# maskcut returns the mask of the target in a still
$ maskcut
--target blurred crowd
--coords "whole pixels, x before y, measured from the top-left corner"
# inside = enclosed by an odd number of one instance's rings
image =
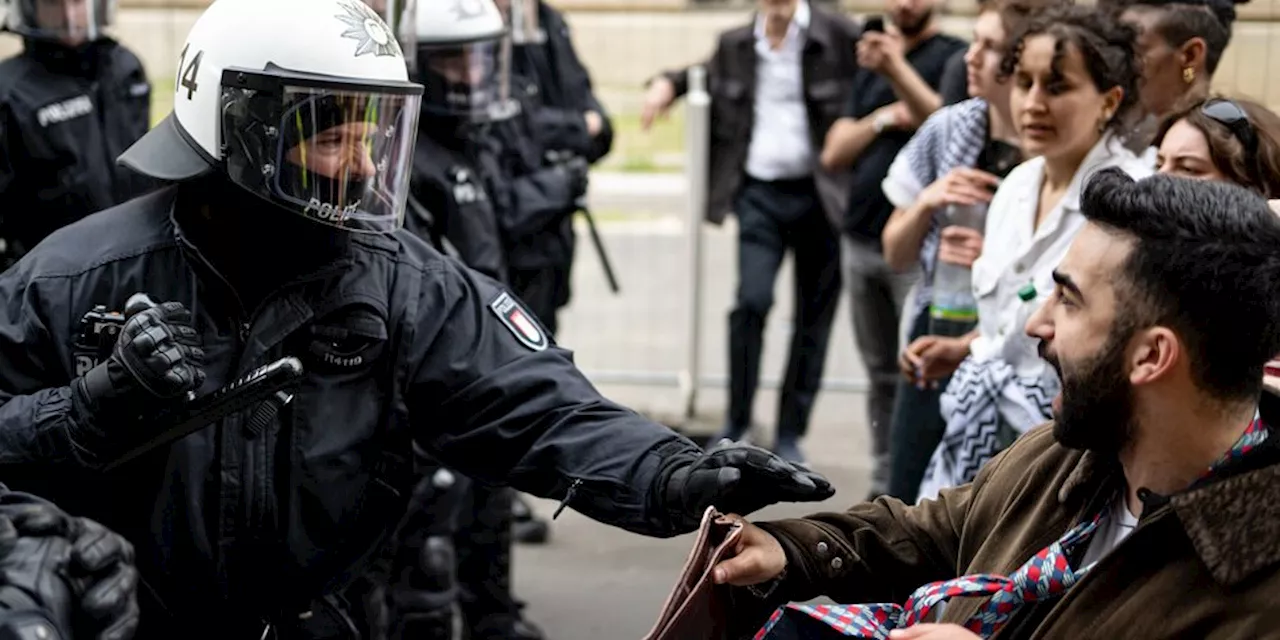
[[[821,378],[836,303],[842,284],[851,296],[854,338],[871,383],[868,413],[876,469],[870,497],[890,495],[910,503],[972,480],[982,465],[1030,429],[1049,420],[1060,386],[1057,373],[1023,329],[1031,313],[1054,293],[1052,272],[1083,225],[1079,196],[1091,173],[1116,166],[1137,179],[1155,172],[1242,185],[1269,199],[1280,198],[1280,118],[1255,101],[1212,94],[1213,76],[1231,39],[1237,8],[1227,0],[1115,0],[1084,7],[1057,0],[987,0],[980,2],[969,43],[939,29],[940,4],[931,0],[887,0],[883,14],[850,18],[830,8],[801,0],[761,0],[750,23],[723,33],[706,65],[712,101],[710,195],[705,217],[715,224],[734,214],[738,233],[738,291],[729,321],[730,403],[720,438],[741,439],[752,431],[752,399],[758,383],[763,329],[780,263],[789,252],[796,263],[794,327],[772,448],[787,459],[804,461],[800,443]],[[687,69],[659,74],[650,82],[642,116],[646,128],[687,91]]]

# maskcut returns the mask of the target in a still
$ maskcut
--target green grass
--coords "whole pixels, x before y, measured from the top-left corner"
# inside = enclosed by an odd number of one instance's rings
[[[642,131],[639,114],[626,112],[613,114],[614,140],[612,151],[599,165],[600,169],[616,171],[645,172],[679,171],[683,169],[684,136],[684,108],[677,107],[670,112],[668,118],[656,121],[648,132]]]
[[[639,113],[627,111],[611,114],[615,133],[612,151],[596,168],[600,170],[641,173],[664,172],[677,172],[683,170],[684,150],[684,110],[681,104],[670,110],[667,118],[658,120],[648,132],[641,130]],[[152,106],[152,125],[157,124],[172,111],[174,93],[171,89],[174,81],[170,78],[153,79]]]

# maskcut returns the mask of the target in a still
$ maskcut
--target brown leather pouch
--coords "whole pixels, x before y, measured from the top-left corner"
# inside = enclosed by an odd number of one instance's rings
[[[719,524],[715,521],[722,515],[711,506],[704,514],[695,544],[684,566],[679,580],[666,600],[657,622],[643,640],[726,640],[730,638],[729,603],[728,586],[714,584],[711,572],[714,566],[729,556],[744,528],[740,521],[730,524]]]

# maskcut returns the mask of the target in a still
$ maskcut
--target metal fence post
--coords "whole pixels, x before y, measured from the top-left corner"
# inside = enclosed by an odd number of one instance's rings
[[[688,89],[685,97],[686,107],[685,130],[687,157],[685,170],[687,181],[688,204],[687,219],[689,294],[687,309],[687,350],[684,370],[680,377],[686,418],[694,418],[700,377],[701,328],[703,293],[703,272],[702,265],[703,243],[703,218],[707,203],[709,186],[710,104],[705,67],[693,66],[688,71]]]

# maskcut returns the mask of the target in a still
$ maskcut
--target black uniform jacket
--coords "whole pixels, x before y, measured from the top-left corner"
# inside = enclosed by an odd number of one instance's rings
[[[29,40],[23,53],[0,63],[0,203],[0,237],[26,251],[54,230],[94,212],[114,206],[158,186],[156,182],[116,164],[115,159],[149,129],[151,87],[137,56],[110,39],[103,39],[75,52],[51,43]]]
[[[0,278],[0,474],[14,490],[37,489],[68,510],[101,520],[133,541],[146,584],[144,603],[155,593],[181,626],[156,632],[170,617],[153,607],[144,613],[140,638],[234,638],[262,632],[259,616],[284,615],[352,576],[356,563],[403,513],[415,478],[405,463],[415,442],[443,463],[481,481],[504,482],[538,496],[562,500],[589,517],[643,534],[670,535],[651,491],[669,454],[698,452],[694,443],[600,396],[571,360],[498,284],[441,255],[406,230],[383,236],[354,234],[342,257],[276,291],[251,312],[223,303],[227,286],[172,221],[176,186],[150,194],[60,229]],[[293,399],[256,438],[245,432],[247,412],[235,415],[106,476],[87,468],[150,435],[147,424],[97,424],[73,403],[68,385],[76,375],[73,341],[83,314],[99,304],[118,311],[135,291],[159,301],[181,301],[191,308],[208,357],[204,394],[253,369],[287,355],[300,357],[308,373]]]

